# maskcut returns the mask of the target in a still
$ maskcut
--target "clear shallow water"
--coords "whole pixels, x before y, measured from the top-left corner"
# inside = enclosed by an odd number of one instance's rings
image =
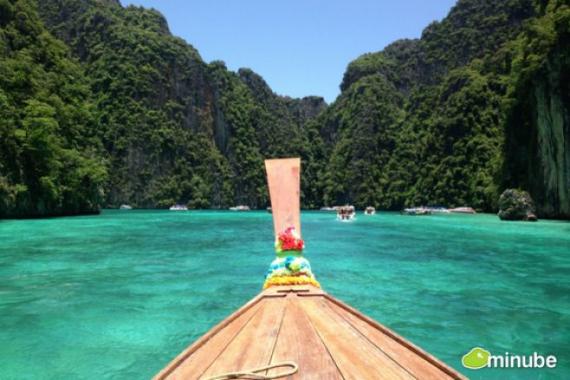
[[[0,221],[0,379],[148,379],[191,342],[259,292],[268,263],[273,259],[271,214],[265,213],[135,211],[107,211],[98,216],[19,221]],[[411,217],[383,212],[371,217],[360,215],[353,223],[338,223],[332,213],[303,213],[303,233],[307,246],[306,253],[321,284],[328,292],[354,306],[475,379],[561,379],[570,378],[570,223],[541,221],[537,223],[506,223],[490,215],[464,215]],[[559,364],[555,370],[468,370],[461,368],[460,357],[477,344],[494,353],[557,354]]]

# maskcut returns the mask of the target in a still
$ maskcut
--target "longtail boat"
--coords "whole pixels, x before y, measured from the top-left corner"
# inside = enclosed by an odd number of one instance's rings
[[[271,263],[262,292],[213,328],[181,353],[156,375],[154,379],[275,379],[279,378],[296,379],[466,379],[461,374],[391,330],[323,291],[313,275],[309,263],[301,254],[305,244],[301,238],[300,209],[300,159],[295,159],[265,160],[276,239],[276,259]]]

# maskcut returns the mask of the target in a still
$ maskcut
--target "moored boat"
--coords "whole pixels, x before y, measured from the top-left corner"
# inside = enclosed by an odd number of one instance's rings
[[[186,211],[188,210],[187,206],[179,204],[175,204],[168,209],[171,211]]]
[[[237,205],[239,206],[230,207],[229,210],[234,211],[250,211],[250,207],[246,205]]]
[[[407,215],[418,216],[427,215],[431,215],[432,211],[427,208],[423,207],[416,207],[412,208],[405,208],[405,209],[401,211],[401,214]]]
[[[444,207],[427,207],[428,210],[433,214],[449,214],[450,212],[450,210]]]
[[[299,199],[300,159],[266,160],[276,242],[276,259],[271,263],[262,292],[212,329],[181,353],[156,375],[154,379],[231,379],[244,378],[273,379],[277,378],[302,379],[411,379],[417,378],[444,379],[466,379],[461,374],[388,328],[333,297],[321,289],[302,253],[304,246],[301,233]]]
[[[473,208],[469,207],[456,207],[458,208],[453,208],[449,210],[452,213],[471,214],[476,214],[476,212]]]
[[[375,208],[371,206],[369,206],[365,208],[364,213],[366,215],[374,215],[376,212]]]
[[[122,204],[119,208],[121,210],[131,210],[132,208],[132,206],[126,204]]]

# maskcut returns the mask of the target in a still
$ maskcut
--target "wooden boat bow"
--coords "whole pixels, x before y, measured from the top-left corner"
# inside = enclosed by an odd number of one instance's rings
[[[157,375],[154,379],[206,379],[221,373],[251,369],[286,361],[296,362],[300,370],[288,379],[464,379],[462,375],[383,325],[366,316],[320,289],[310,286],[282,286],[267,289],[224,320],[179,355]],[[269,375],[280,371],[275,369],[264,374]]]
[[[313,285],[284,285],[269,287],[217,325],[181,353],[156,375],[154,379],[214,379],[221,374],[245,372],[286,362],[293,364],[299,369],[286,378],[293,379],[465,379],[461,374],[381,324],[366,316]],[[272,160],[267,166],[276,235],[284,229],[294,225],[300,231],[298,180],[300,171],[299,160]],[[279,368],[273,368],[255,373],[256,377],[233,377],[227,376],[222,378],[252,378],[265,379],[278,378],[284,371]]]

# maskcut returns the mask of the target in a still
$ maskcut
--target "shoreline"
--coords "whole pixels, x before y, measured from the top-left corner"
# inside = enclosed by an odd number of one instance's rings
[[[103,208],[97,211],[76,213],[66,213],[52,214],[40,216],[35,215],[31,216],[13,216],[0,218],[0,221],[17,220],[30,220],[47,219],[67,217],[93,216],[100,215],[104,212],[111,211],[126,213],[136,211],[171,211],[164,208],[134,208],[130,210],[121,210],[117,208]],[[250,212],[259,213],[267,213],[267,210],[263,208],[256,209],[252,209],[248,211],[233,211],[228,209],[214,208],[208,209],[189,209],[185,211],[172,211],[173,212],[183,213],[186,212],[218,212],[237,213],[237,214]],[[490,212],[477,212],[477,214],[464,214],[460,213],[444,214],[434,214],[429,216],[446,217],[453,215],[462,215],[466,217],[471,217],[479,215],[492,216],[498,217],[496,213]],[[539,215],[539,221],[551,221],[570,222],[570,217],[566,218],[558,218],[540,217]],[[301,209],[301,212],[305,212],[329,214],[333,214],[335,211],[322,211],[318,209]],[[386,213],[398,213],[401,211],[395,210],[387,210],[377,209],[377,214],[375,215]],[[363,214],[364,209],[356,209],[357,214]],[[523,222],[527,223],[529,222],[515,220],[511,221],[506,220],[503,222]]]

